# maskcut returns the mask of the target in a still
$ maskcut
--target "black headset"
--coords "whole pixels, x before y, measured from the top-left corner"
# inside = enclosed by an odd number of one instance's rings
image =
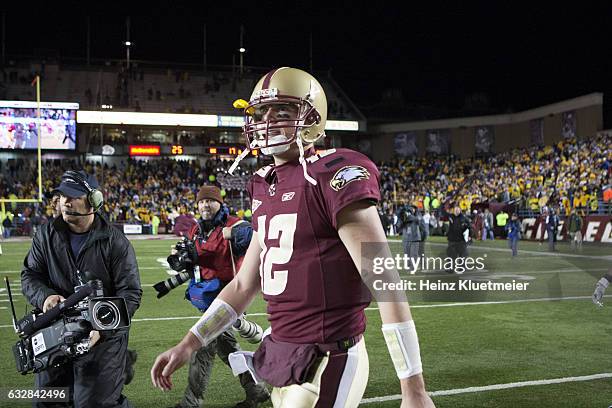
[[[89,204],[92,208],[93,212],[97,212],[102,206],[104,201],[102,192],[92,187],[83,176],[83,175],[76,171],[67,170],[62,178],[72,178],[76,182],[85,188],[88,192],[87,196],[87,200]]]

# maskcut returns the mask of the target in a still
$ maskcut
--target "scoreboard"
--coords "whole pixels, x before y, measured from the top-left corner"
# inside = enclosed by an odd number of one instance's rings
[[[243,153],[244,146],[239,147],[235,146],[216,146],[214,147],[207,147],[206,149],[208,154],[213,155],[222,155],[237,156]],[[254,151],[250,153],[254,156],[258,155],[258,151]]]
[[[226,156],[235,157],[243,153],[244,147],[243,145],[222,145],[200,146],[188,146],[173,144],[175,145],[129,145],[129,155],[142,157],[155,156],[209,155],[212,156]],[[255,151],[250,154],[256,157],[259,153]]]

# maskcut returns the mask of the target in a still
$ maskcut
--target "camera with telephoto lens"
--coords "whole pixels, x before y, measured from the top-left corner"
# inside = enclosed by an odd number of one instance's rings
[[[125,300],[121,297],[105,297],[101,280],[91,280],[75,288],[75,293],[43,314],[37,308],[32,313],[17,321],[13,311],[13,321],[15,329],[20,339],[12,348],[16,364],[17,371],[24,375],[30,372],[38,373],[52,367],[57,367],[72,359],[90,352],[89,337],[92,330],[103,332],[109,332],[130,326],[130,318]]]
[[[254,344],[260,343],[263,335],[263,328],[254,322],[247,320],[243,314],[234,322],[233,327],[236,332],[249,343]]]
[[[197,262],[197,252],[195,244],[195,241],[185,238],[178,242],[175,246],[176,253],[168,256],[167,261],[170,267],[174,270],[178,272],[184,271],[192,268]]]
[[[416,222],[416,220],[409,220],[409,217],[415,215],[415,209],[413,206],[409,206],[407,205],[402,208],[399,215],[402,222],[405,223]]]
[[[184,238],[175,245],[176,253],[168,256],[167,261],[170,267],[179,273],[163,281],[161,281],[153,285],[154,288],[157,292],[157,298],[161,298],[167,294],[172,290],[186,282],[194,276],[194,268],[197,262],[197,250],[195,246],[195,241]]]

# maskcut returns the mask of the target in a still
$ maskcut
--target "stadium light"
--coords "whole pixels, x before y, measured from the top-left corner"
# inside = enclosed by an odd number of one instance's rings
[[[246,51],[247,50],[243,47],[241,47],[240,49],[239,47],[239,52],[241,53],[245,53]]]
[[[134,44],[130,41],[128,40],[123,43],[126,47],[126,66],[129,71],[130,65],[130,47]],[[129,33],[128,36],[129,38]]]

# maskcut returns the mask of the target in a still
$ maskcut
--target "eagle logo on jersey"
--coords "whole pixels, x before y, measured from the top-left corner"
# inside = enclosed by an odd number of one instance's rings
[[[338,191],[342,189],[352,182],[358,180],[369,179],[370,174],[364,167],[355,165],[353,166],[347,166],[343,167],[337,171],[331,180],[330,185],[333,190]]]

